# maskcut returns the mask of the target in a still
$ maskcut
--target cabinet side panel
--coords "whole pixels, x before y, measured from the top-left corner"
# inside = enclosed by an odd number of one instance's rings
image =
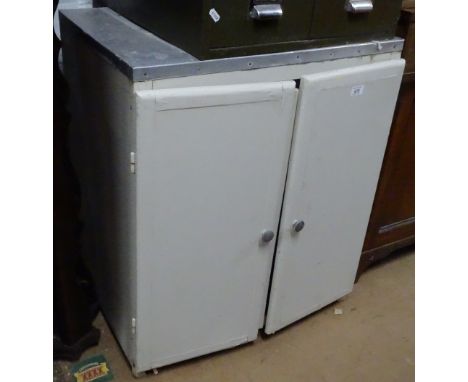
[[[73,163],[79,179],[82,196],[81,207],[81,218],[83,223],[82,240],[84,258],[93,276],[102,310],[105,316],[127,357],[132,361],[134,350],[134,341],[131,324],[136,311],[135,280],[136,260],[135,251],[136,189],[135,174],[130,172],[129,160],[131,151],[135,151],[134,106],[134,97],[132,84],[103,57],[65,26],[62,30],[65,73],[70,86],[70,107],[72,114],[72,124],[70,130],[70,145]]]

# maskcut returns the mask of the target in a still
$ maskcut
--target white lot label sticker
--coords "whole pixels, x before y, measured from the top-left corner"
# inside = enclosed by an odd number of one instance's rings
[[[351,96],[358,96],[363,95],[365,86],[363,85],[356,85],[351,88]]]
[[[220,20],[220,16],[218,12],[213,8],[211,10],[210,8],[209,14],[215,23],[216,23]]]

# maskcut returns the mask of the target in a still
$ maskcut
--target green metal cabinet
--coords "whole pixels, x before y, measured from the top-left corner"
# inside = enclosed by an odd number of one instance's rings
[[[205,59],[247,55],[303,49],[327,45],[394,37],[401,1],[402,0],[219,0],[101,0],[98,4],[106,6],[167,41],[185,50],[199,59]],[[255,17],[253,11],[255,7],[271,8],[279,11],[275,14],[265,13],[267,17]],[[357,5],[356,10],[350,7],[350,3]]]

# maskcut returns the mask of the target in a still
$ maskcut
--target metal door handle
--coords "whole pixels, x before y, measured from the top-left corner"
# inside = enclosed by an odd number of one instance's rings
[[[274,237],[275,235],[273,231],[269,230],[265,230],[261,232],[263,233],[262,234],[261,239],[263,243],[267,243],[271,241]]]
[[[373,9],[373,4],[372,0],[346,0],[345,6],[345,10],[348,12],[353,13],[368,13],[372,11]]]
[[[302,220],[294,220],[293,225],[292,223],[292,228],[295,233],[301,232],[305,225],[305,222]]]
[[[254,5],[251,10],[250,13],[251,18],[258,20],[271,19],[276,19],[280,18],[283,14],[282,8],[280,4],[261,4],[257,5]]]

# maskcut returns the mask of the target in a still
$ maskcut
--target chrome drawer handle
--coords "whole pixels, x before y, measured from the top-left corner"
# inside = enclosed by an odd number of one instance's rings
[[[251,18],[258,20],[271,19],[276,19],[280,18],[283,14],[282,8],[280,4],[261,4],[259,5],[254,5],[250,13]]]
[[[372,11],[373,9],[373,4],[372,0],[346,0],[345,6],[345,10],[348,12],[353,13],[368,13]]]

